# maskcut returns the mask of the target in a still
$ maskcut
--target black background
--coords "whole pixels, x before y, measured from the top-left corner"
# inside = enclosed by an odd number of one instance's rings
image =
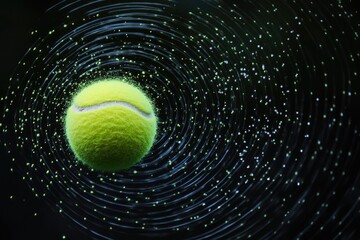
[[[3,144],[0,144],[1,149],[0,183],[1,192],[0,195],[0,239],[85,239],[89,239],[58,213],[54,212],[50,207],[40,199],[35,198],[31,191],[24,181],[13,176],[10,172],[10,160],[4,149]],[[17,64],[31,45],[30,34],[34,27],[42,24],[40,19],[47,9],[58,1],[43,0],[39,1],[19,0],[12,0],[10,1],[2,1],[0,5],[0,51],[1,55],[0,74],[0,97],[5,96],[6,90],[11,76]],[[343,3],[347,8],[356,11],[354,1],[350,1]]]
[[[4,149],[3,144],[0,144],[1,151],[0,184],[1,191],[0,196],[0,239],[8,240],[35,239],[65,239],[83,239],[87,239],[85,235],[72,227],[67,220],[58,213],[54,212],[48,205],[39,199],[35,198],[31,191],[24,181],[10,173],[10,160]],[[38,1],[20,0],[12,0],[10,1],[1,1],[0,6],[0,50],[1,54],[0,75],[0,97],[5,96],[10,78],[18,63],[31,45],[30,35],[31,31],[35,29],[35,26],[42,26],[41,18],[49,7],[50,7],[58,1],[44,0]]]

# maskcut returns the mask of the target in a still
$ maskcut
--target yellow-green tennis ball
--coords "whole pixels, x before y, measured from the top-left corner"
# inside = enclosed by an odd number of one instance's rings
[[[124,81],[111,79],[96,82],[80,90],[73,99],[71,105],[67,110],[65,118],[65,130],[68,141],[77,159],[94,169],[104,171],[115,171],[128,168],[141,160],[148,152],[152,146],[156,135],[157,123],[153,105],[149,98],[138,88]]]

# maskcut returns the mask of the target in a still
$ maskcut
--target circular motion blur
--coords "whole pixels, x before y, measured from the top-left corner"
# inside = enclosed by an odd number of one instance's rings
[[[157,0],[153,1],[67,1],[59,3],[50,9],[33,32],[34,43],[19,64],[10,82],[1,121],[2,137],[13,162],[12,171],[23,178],[36,196],[44,200],[83,232],[84,236],[96,239],[220,239],[351,239],[359,237],[358,224],[360,220],[360,140],[358,119],[354,113],[358,111],[360,62],[359,18],[339,1],[274,1],[270,0],[208,1]],[[72,98],[84,88],[101,79],[131,79],[131,84],[140,88],[152,102],[153,112],[146,100],[109,98],[104,101],[89,98],[89,104],[72,107]],[[113,116],[121,113],[139,120],[132,123],[145,127],[141,132],[131,126],[131,150],[122,153],[132,155],[125,161],[102,162],[96,155],[114,159],[125,159],[114,154],[114,139],[123,138],[115,131],[110,131]],[[94,135],[100,128],[75,127],[82,113],[96,117],[88,125],[109,127],[102,139]],[[111,105],[94,111],[92,106],[111,101]],[[104,152],[91,144],[102,145],[104,141],[109,148]],[[111,96],[101,90],[100,98]],[[155,124],[157,134],[151,147]],[[147,114],[155,114],[157,120],[151,120]],[[71,110],[68,120],[63,114]],[[124,106],[124,102],[131,104],[131,109]],[[98,166],[106,171],[93,170]],[[92,168],[84,165],[85,160]]]

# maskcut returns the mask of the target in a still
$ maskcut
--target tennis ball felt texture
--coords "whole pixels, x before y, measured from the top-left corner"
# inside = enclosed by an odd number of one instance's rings
[[[67,110],[65,118],[65,131],[70,146],[78,160],[96,170],[105,171],[115,171],[128,168],[140,161],[148,152],[151,148],[155,138],[157,126],[157,120],[152,103],[148,97],[138,88],[122,80],[109,79],[96,82],[80,90],[73,99],[71,105]]]

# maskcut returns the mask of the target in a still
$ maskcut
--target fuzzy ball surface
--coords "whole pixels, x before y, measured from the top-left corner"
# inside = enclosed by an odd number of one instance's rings
[[[116,171],[128,168],[140,161],[148,152],[151,148],[155,139],[157,127],[157,120],[151,100],[139,88],[120,79],[104,79],[106,80],[97,81],[81,89],[75,96],[66,112],[65,121],[65,131],[69,144],[77,159],[95,170],[104,171]]]

